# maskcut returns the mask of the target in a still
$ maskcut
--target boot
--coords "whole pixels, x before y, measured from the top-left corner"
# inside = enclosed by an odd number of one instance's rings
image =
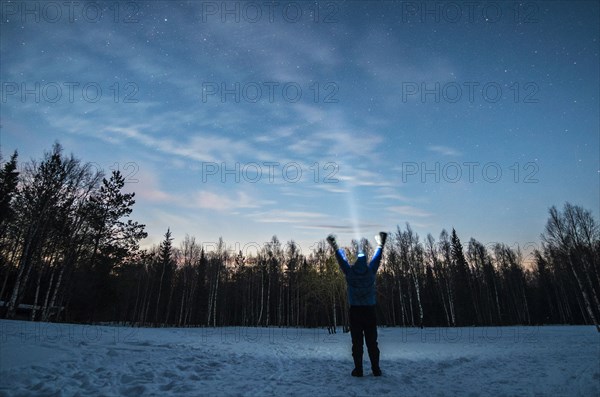
[[[381,376],[382,372],[379,365],[380,359],[380,352],[376,341],[370,341],[368,348],[368,353],[371,365],[372,372],[374,376]]]
[[[351,375],[355,377],[361,377],[363,376],[362,355],[362,349],[359,351],[358,349],[352,352],[354,353],[352,354],[355,367],[352,372]]]

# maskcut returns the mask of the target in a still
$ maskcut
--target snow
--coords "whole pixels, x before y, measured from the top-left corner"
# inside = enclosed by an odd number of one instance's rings
[[[349,334],[339,333],[330,335],[323,329],[267,328],[163,328],[159,329],[44,323],[0,320],[0,396],[45,395],[68,396],[76,395],[237,396],[338,396],[509,395],[600,396],[600,336],[592,326],[504,327],[500,328],[379,328],[379,341],[383,374],[380,378],[372,376],[365,351],[365,378],[350,377],[352,366]]]

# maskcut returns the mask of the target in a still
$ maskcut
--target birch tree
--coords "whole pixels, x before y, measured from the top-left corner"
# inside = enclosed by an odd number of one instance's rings
[[[598,299],[598,290],[600,283],[598,264],[598,250],[600,238],[599,229],[590,212],[566,202],[562,213],[552,206],[549,212],[550,216],[546,225],[542,238],[546,254],[551,256],[553,251],[557,259],[565,262],[568,268],[577,284],[579,295],[582,299],[585,306],[585,312],[600,333],[600,325],[598,321],[600,308],[600,303]]]

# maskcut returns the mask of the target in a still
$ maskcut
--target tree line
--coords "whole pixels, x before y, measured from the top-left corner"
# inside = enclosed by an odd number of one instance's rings
[[[327,326],[333,333],[338,326],[348,328],[348,309],[345,281],[331,249],[323,240],[305,255],[294,241],[282,242],[275,236],[251,254],[232,251],[221,238],[210,250],[187,234],[178,245],[174,245],[171,231],[167,230],[161,244],[142,250],[139,244],[146,237],[145,226],[131,219],[136,194],[122,192],[126,181],[118,170],[107,176],[71,155],[65,155],[57,142],[39,161],[30,161],[17,171],[18,155],[16,151],[0,168],[0,316],[6,318],[26,318],[34,321],[117,322],[142,326]],[[520,250],[501,243],[487,246],[472,238],[464,246],[455,230],[442,230],[437,239],[429,233],[424,240],[406,224],[390,234],[377,280],[379,324],[391,326],[443,326],[565,324],[595,324],[600,332],[600,230],[591,212],[567,202],[562,209],[550,208],[548,221],[541,235],[541,248],[533,251],[533,261],[526,263]],[[350,260],[355,259],[360,245],[369,257],[374,251],[368,240],[363,239],[346,248]]]

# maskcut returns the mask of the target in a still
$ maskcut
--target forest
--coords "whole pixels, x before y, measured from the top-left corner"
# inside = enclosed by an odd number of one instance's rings
[[[302,253],[295,241],[282,242],[275,236],[251,254],[232,251],[220,237],[215,244],[207,245],[188,235],[176,245],[169,228],[159,245],[144,249],[139,245],[147,235],[144,225],[132,219],[136,194],[124,192],[125,179],[118,170],[107,176],[72,155],[65,155],[61,144],[56,144],[40,158],[21,165],[16,150],[6,162],[0,157],[0,318],[85,323],[116,323],[137,326],[229,326],[328,327],[332,332],[340,326],[347,331],[348,313],[345,280],[336,263],[333,252],[323,239],[309,252]],[[377,279],[379,324],[383,326],[435,327],[564,324],[594,324],[600,333],[600,229],[590,210],[567,202],[561,208],[549,207],[547,223],[540,236],[540,245],[526,260],[520,249],[501,243],[485,245],[473,238],[461,241],[456,230],[442,230],[436,239],[430,233],[423,239],[406,224],[390,233]],[[355,241],[345,250],[352,261],[361,245],[369,256],[374,250],[367,240]]]

